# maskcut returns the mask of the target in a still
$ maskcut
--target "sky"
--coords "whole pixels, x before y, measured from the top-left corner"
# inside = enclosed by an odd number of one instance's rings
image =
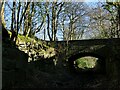
[[[89,6],[95,6],[97,1],[98,2],[98,0],[85,0],[85,1]],[[38,33],[36,35],[39,38],[43,39],[43,34],[42,33]],[[62,40],[62,34],[58,32],[57,34],[60,34],[56,36],[60,36],[58,37],[58,40]],[[7,18],[9,20],[11,15],[10,14],[11,13],[9,9],[9,13],[8,13],[9,15],[8,15],[9,17]],[[46,35],[46,40],[49,40],[47,35]],[[10,27],[10,22],[9,22],[9,25],[6,26]],[[90,2],[92,2],[91,4]],[[93,1],[93,2],[92,1]],[[11,21],[11,20],[10,20]],[[8,24],[8,23],[7,24]]]
[[[85,0],[85,2],[105,2],[107,0]]]
[[[84,2],[87,3],[90,7],[93,7],[97,5],[98,0],[86,0]],[[57,32],[57,37],[59,41],[63,40],[62,34],[63,35],[61,32],[60,32],[59,31]],[[43,39],[44,36],[43,35],[41,32],[35,34],[39,38]],[[46,40],[49,40],[48,35],[46,35]],[[76,0],[76,1],[83,1],[83,0]],[[85,39],[86,37],[83,36],[83,39]],[[75,0],[74,0],[75,1]],[[93,1],[93,2],[92,1]],[[43,32],[43,31],[42,31]],[[47,31],[46,31],[47,32]]]
[[[70,2],[72,1],[77,2],[100,2],[98,1],[102,2],[105,2],[107,0],[61,0],[59,1]],[[47,1],[51,1],[50,2],[55,0],[27,0],[28,1],[38,2],[45,1],[43,2]],[[7,1],[12,2],[16,0],[4,0]],[[19,1],[24,2],[26,2],[26,0],[21,0]],[[116,1],[114,0],[109,0],[112,1]]]

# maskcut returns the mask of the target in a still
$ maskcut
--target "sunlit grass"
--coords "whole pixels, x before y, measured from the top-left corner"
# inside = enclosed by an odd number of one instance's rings
[[[89,56],[84,57],[80,58],[75,61],[74,62],[74,63],[78,69],[79,68],[85,69],[88,68],[94,68],[96,65],[98,58],[93,57]]]

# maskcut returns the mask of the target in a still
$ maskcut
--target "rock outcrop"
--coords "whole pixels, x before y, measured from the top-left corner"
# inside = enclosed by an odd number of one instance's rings
[[[54,57],[55,56],[55,52],[54,48],[47,46],[45,41],[39,41],[41,40],[37,41],[34,39],[27,37],[22,36],[18,36],[17,45],[19,49],[19,50],[23,51],[28,54],[29,58],[28,57],[28,62],[33,61],[39,60],[41,58],[45,58],[43,59]]]

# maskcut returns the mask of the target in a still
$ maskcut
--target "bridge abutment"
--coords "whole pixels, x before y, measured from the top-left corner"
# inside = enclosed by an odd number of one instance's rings
[[[117,46],[115,43],[111,43],[111,45],[109,45],[109,50],[108,55],[106,59],[106,72],[108,77],[113,80],[120,80],[120,49],[118,43],[119,43],[118,41]]]

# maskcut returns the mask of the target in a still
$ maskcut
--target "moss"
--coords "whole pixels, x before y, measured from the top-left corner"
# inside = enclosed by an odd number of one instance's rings
[[[41,39],[30,38],[32,37],[27,37],[21,34],[18,34],[16,43],[19,48],[19,44],[24,44],[31,43],[30,47],[31,46],[32,47],[32,51],[34,51],[38,53],[46,58],[49,58],[55,55],[55,51],[54,48],[51,47],[45,44],[47,43],[44,41],[39,40]],[[9,31],[7,32],[11,35],[13,34]],[[39,47],[39,49],[36,48]],[[24,50],[25,49],[21,50],[24,51]],[[37,47],[37,45],[38,45],[38,46]]]
[[[28,43],[26,42],[32,42],[34,44],[39,43],[37,44],[41,44],[43,43],[39,40],[35,40],[34,38],[26,37],[24,35],[18,34],[18,38],[17,41],[19,38],[20,41]]]
[[[18,37],[21,41],[30,42],[32,41],[29,39],[29,38],[19,34]]]
[[[11,38],[12,32],[8,30],[8,34],[10,35]]]

